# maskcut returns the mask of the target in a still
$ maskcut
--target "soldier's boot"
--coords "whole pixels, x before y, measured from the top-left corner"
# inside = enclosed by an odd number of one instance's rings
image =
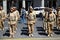
[[[29,38],[31,35],[31,28],[29,24],[28,23],[28,28]]]
[[[15,27],[17,31],[17,23],[15,26]]]
[[[14,35],[13,32],[10,36],[10,38],[14,38]]]
[[[10,35],[10,38],[14,38],[14,36],[12,32]]]

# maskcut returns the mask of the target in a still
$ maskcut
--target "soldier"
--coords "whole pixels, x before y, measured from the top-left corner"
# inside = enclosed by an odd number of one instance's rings
[[[6,19],[7,15],[5,11],[3,9],[1,5],[0,7],[0,27],[3,31],[4,29],[4,20]]]
[[[36,19],[36,15],[35,12],[34,12],[32,7],[30,5],[27,17],[27,24],[29,32],[29,35],[30,37],[33,36],[34,28],[35,23]]]
[[[10,10],[11,11],[8,18],[9,20],[9,22],[8,22],[10,26],[10,37],[14,37],[16,24],[17,24],[17,17],[14,13],[14,10],[12,6]]]
[[[57,19],[57,29],[60,29],[59,25],[60,27],[60,7],[58,7],[57,10],[57,15],[56,13]]]
[[[52,36],[52,32],[53,32],[52,28],[53,28],[56,17],[54,13],[52,12],[52,8],[49,8],[48,20],[48,36]]]
[[[19,12],[16,7],[13,7],[14,14],[15,14],[17,18],[16,17],[17,21],[17,23],[20,17]],[[17,25],[16,23],[15,30],[15,34],[17,29]]]
[[[48,8],[47,7],[43,10],[45,10],[43,14],[43,26],[46,33],[47,33],[47,29],[48,21],[47,22],[48,14]]]

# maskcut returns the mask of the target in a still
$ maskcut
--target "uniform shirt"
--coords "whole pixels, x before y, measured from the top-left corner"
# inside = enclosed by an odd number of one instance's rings
[[[28,19],[27,19],[29,24],[31,24],[35,23],[36,19],[36,13],[33,11],[32,13],[28,13]]]
[[[15,16],[16,14],[16,19],[17,21],[20,17],[19,12],[17,9],[16,11],[14,11]]]
[[[10,24],[15,24],[16,22],[16,15],[13,13],[15,12],[9,14],[9,20]]]

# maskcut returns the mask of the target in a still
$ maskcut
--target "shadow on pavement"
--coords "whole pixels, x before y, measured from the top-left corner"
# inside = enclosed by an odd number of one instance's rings
[[[2,35],[4,36],[8,36],[9,37],[10,36],[9,31],[10,30],[6,30],[6,32]]]
[[[28,28],[27,27],[23,27],[21,31],[22,31],[21,35],[25,35],[28,36]]]
[[[57,29],[55,26],[53,30],[55,34],[60,35],[60,29]]]
[[[39,35],[43,35],[47,36],[47,34],[46,34],[44,29],[41,27],[36,27]]]

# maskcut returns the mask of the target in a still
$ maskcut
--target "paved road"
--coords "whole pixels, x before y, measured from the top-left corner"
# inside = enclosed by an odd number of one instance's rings
[[[34,36],[31,38],[49,38],[45,32],[44,33],[43,26],[43,22],[41,18],[37,18],[37,19],[34,29]],[[18,29],[17,30],[14,38],[29,38],[28,34],[27,31],[28,33],[27,25],[22,23],[19,21],[18,22],[18,28],[17,26]],[[9,21],[6,20],[4,25],[5,27],[4,26],[5,30],[4,31],[0,30],[0,38],[9,38],[9,26],[7,22]],[[54,26],[54,29],[52,30],[54,30],[52,38],[56,38],[60,37],[60,30],[57,30]]]

